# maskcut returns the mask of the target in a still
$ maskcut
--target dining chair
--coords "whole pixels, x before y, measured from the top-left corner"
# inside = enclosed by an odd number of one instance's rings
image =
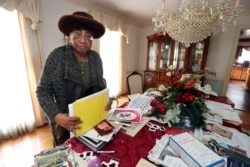
[[[107,82],[105,78],[103,78],[103,83],[104,81],[105,88],[107,88]]]
[[[143,76],[140,72],[136,71],[134,71],[130,73],[126,76],[127,86],[129,96],[130,95],[132,94],[143,93]]]

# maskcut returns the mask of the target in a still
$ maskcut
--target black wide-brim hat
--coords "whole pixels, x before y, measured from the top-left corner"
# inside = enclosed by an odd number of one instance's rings
[[[76,12],[75,12],[71,15],[66,15],[62,16],[59,20],[58,25],[60,31],[67,36],[69,36],[70,33],[75,30],[81,30],[83,29],[88,31],[92,33],[94,39],[99,38],[105,33],[105,27],[99,22],[95,20],[94,19],[91,15],[85,12],[78,11]]]

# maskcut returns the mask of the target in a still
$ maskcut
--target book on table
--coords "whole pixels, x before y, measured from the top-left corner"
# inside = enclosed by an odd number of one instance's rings
[[[82,135],[83,136],[79,136],[78,139],[80,141],[89,148],[93,151],[95,152],[99,150],[105,146],[108,142],[105,141],[92,138]]]
[[[82,129],[76,129],[74,134],[71,133],[71,137],[72,135],[74,136],[80,141],[92,150],[96,151],[100,149],[111,140],[116,131],[116,127],[111,124],[106,120],[108,113],[105,109],[106,104],[107,105],[109,98],[109,89],[105,89],[103,90],[98,92],[80,99],[76,101],[71,104],[69,104],[69,115],[78,117],[84,122],[80,125]]]
[[[205,166],[209,166],[224,167],[225,165],[225,160],[220,156],[214,152],[202,143],[186,132],[172,136],[169,137],[169,144],[172,149],[179,155],[188,166],[198,166],[196,167]]]
[[[112,140],[114,135],[119,131],[121,127],[117,125],[109,123],[108,121],[107,120],[103,120],[97,125],[93,128],[88,131],[85,133],[77,137],[78,140],[80,141],[93,151],[97,151],[104,147],[106,144]],[[96,126],[100,125],[104,126],[103,125],[103,122],[108,122],[108,126],[112,126],[112,131],[108,131],[110,132],[105,134],[100,135],[100,131],[99,133],[96,129]]]

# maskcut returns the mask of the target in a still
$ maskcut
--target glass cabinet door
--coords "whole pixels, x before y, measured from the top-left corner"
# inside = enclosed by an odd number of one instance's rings
[[[161,45],[160,54],[160,63],[159,68],[162,69],[167,69],[168,65],[169,67],[171,55],[172,40],[169,38],[167,39],[163,41],[162,41]]]
[[[169,65],[173,65],[174,68],[179,69],[186,73],[196,73],[205,68],[207,55],[209,44],[209,38],[206,39],[200,42],[192,44],[191,45],[190,47],[185,47],[185,45],[172,39],[166,34],[167,35],[159,34],[157,34],[159,33],[148,36],[147,35],[148,42],[147,65],[146,69],[149,70],[162,72],[168,69]]]
[[[156,70],[157,66],[157,56],[158,46],[158,42],[156,41],[151,41],[149,45],[149,49],[148,62],[148,69],[152,70]]]
[[[188,71],[192,73],[195,73],[200,71],[201,69],[202,62],[203,58],[202,55],[203,57],[204,43],[205,42],[199,42],[197,43],[192,45],[191,50],[190,56],[189,59],[189,69]]]
[[[176,41],[175,43],[174,56],[173,63],[173,67],[175,67],[177,69],[183,69],[184,67],[185,57],[186,53],[186,49],[185,45]]]

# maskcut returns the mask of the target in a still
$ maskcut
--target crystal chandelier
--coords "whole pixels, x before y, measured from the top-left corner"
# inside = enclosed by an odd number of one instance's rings
[[[181,0],[179,5],[178,12],[174,13],[168,13],[165,8],[165,0],[162,0],[161,4],[161,8],[157,6],[156,16],[152,20],[154,28],[154,31],[163,33],[165,36],[166,32],[171,38],[181,43],[184,43],[186,47],[189,47],[191,43],[195,43],[201,41],[209,36],[215,35],[217,32],[225,31],[234,26],[236,19],[242,11],[241,7],[239,7],[239,0],[235,0],[235,4],[233,6],[229,0],[218,0],[214,1],[214,3],[208,0]]]

